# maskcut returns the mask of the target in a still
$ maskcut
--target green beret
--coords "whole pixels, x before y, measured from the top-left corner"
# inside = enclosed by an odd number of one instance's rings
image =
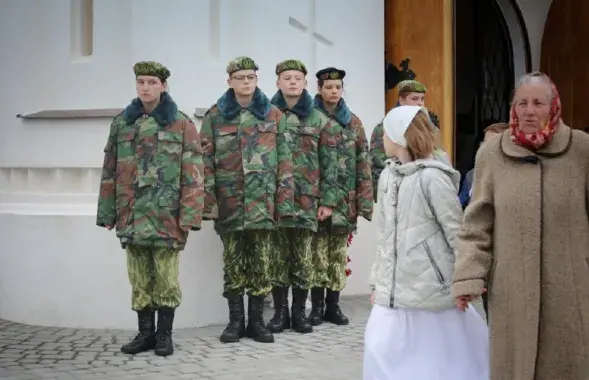
[[[136,77],[139,76],[151,76],[158,77],[163,83],[169,78],[170,74],[170,70],[160,63],[153,61],[142,61],[136,63],[133,69]]]
[[[346,74],[347,73],[343,70],[338,69],[333,67],[329,67],[318,71],[316,74],[317,79],[324,80],[334,80],[338,79],[343,80]]]
[[[418,81],[414,80],[404,80],[406,81],[401,81],[398,85],[398,91],[401,92],[427,93],[427,90],[426,86],[422,83]]]
[[[299,71],[306,75],[307,73],[307,69],[304,63],[298,60],[294,59],[290,59],[281,62],[276,65],[276,69],[275,71],[276,75],[280,75],[282,72],[290,70],[294,70]]]
[[[259,68],[252,58],[247,57],[243,56],[242,57],[238,57],[230,61],[227,65],[226,70],[229,75],[237,71],[244,70],[258,70]]]

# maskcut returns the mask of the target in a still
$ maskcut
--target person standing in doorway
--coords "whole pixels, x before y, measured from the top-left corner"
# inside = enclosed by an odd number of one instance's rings
[[[266,328],[262,315],[265,297],[270,293],[272,286],[269,270],[272,251],[276,249],[274,235],[278,220],[285,217],[292,217],[294,212],[294,181],[292,167],[292,159],[286,139],[286,125],[282,118],[282,113],[264,94],[258,87],[258,65],[250,57],[239,57],[229,62],[226,69],[229,88],[205,114],[200,132],[205,164],[205,203],[203,216],[205,220],[214,220],[215,229],[220,236],[224,246],[223,258],[224,282],[223,296],[227,299],[229,308],[229,322],[219,338],[224,343],[238,342],[245,335],[261,343],[274,343],[274,335]],[[244,293],[247,289],[248,295],[248,322],[245,328]]]
[[[464,210],[470,201],[472,194],[472,188],[474,173],[474,169],[470,169],[466,174],[459,194],[459,199]],[[481,145],[492,137],[496,135],[501,133],[509,127],[509,123],[495,123],[488,126],[484,131],[484,139]],[[483,299],[485,306],[486,311],[486,297],[487,296],[483,295]]]
[[[188,116],[181,112],[167,91],[167,80],[171,72],[159,62],[137,62],[134,67],[137,96],[112,122],[106,146],[98,200],[97,225],[111,230],[116,227],[116,234],[127,253],[128,276],[132,287],[132,309],[137,312],[139,332],[135,338],[121,348],[122,353],[135,354],[154,349],[156,355],[163,356],[172,355],[174,348],[171,335],[176,308],[180,305],[182,293],[178,280],[179,252],[184,249],[189,231],[201,229],[204,194],[204,171],[201,146],[197,129]],[[154,321],[157,310],[157,329]]]
[[[307,83],[307,68],[301,61],[292,59],[278,63],[276,69],[278,90],[271,100],[284,114],[287,132],[290,136],[289,145],[293,156],[296,217],[282,220],[277,233],[277,247],[271,263],[274,286],[272,291],[275,314],[266,327],[276,334],[290,327],[298,333],[309,333],[314,331],[305,314],[305,305],[312,282],[313,265],[312,256],[312,242],[318,226],[318,220],[324,220],[330,217],[333,209],[337,204],[337,153],[334,129],[326,115],[314,107],[313,99],[306,89]],[[292,315],[289,314],[288,291],[292,285]]]
[[[309,318],[312,325],[318,325],[325,321],[340,325],[348,325],[349,319],[343,313],[339,305],[340,291],[344,289],[346,284],[347,247],[348,235],[356,231],[359,216],[371,221],[373,208],[373,192],[367,141],[363,125],[359,118],[351,112],[342,97],[346,71],[332,67],[328,67],[317,72],[318,92],[314,100],[315,107],[328,116],[335,129],[338,168],[337,173],[337,191],[344,196],[340,197],[330,217],[319,223],[318,231],[314,239],[314,255],[315,263],[314,286],[311,292],[312,309]]]
[[[377,200],[377,190],[380,174],[384,168],[387,158],[384,147],[384,135],[383,120],[373,130],[370,141],[370,148],[371,170],[373,183],[374,197],[375,203]],[[424,106],[427,90],[426,86],[421,82],[414,80],[406,80],[398,83],[398,101],[395,107],[403,105]],[[442,145],[440,140],[439,131],[438,116],[432,112],[428,111],[431,120],[436,129],[437,139],[436,156],[450,163],[449,159],[443,150],[441,149]]]

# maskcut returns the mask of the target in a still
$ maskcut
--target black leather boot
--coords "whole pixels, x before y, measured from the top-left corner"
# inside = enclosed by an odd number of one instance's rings
[[[241,338],[245,336],[245,316],[243,295],[237,295],[233,294],[227,296],[229,311],[229,322],[223,331],[220,337],[220,341],[224,343],[235,343],[239,342]]]
[[[343,314],[339,305],[339,298],[340,292],[327,289],[326,298],[326,310],[324,316],[325,321],[333,323],[337,325],[348,325],[349,321],[348,317]]]
[[[155,311],[151,308],[145,308],[145,309],[137,312],[138,318],[138,328],[139,332],[132,341],[126,344],[121,347],[121,352],[133,355],[153,349],[155,346]]]
[[[248,322],[246,330],[246,336],[253,339],[258,342],[265,343],[274,343],[274,336],[265,326],[263,319],[263,305],[264,297],[260,296],[249,296],[248,309]]]
[[[295,332],[304,334],[313,332],[313,328],[307,319],[305,313],[305,306],[307,298],[308,290],[298,289],[293,288],[292,292],[293,296],[292,307],[292,328]]]
[[[272,291],[275,313],[271,320],[267,323],[266,328],[273,333],[280,333],[289,328],[290,326],[290,318],[288,306],[288,287],[274,287]]]
[[[324,312],[325,306],[325,289],[321,287],[316,287],[311,289],[311,296],[312,308],[308,318],[309,321],[312,326],[317,326],[323,323]]]
[[[160,356],[168,356],[174,354],[174,347],[172,337],[173,323],[176,309],[167,307],[162,307],[158,309],[158,316],[156,336],[155,355]]]

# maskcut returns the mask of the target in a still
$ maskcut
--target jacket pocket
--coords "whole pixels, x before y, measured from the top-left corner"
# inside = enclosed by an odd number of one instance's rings
[[[354,223],[357,221],[357,215],[356,196],[356,192],[355,190],[351,190],[349,191],[348,192],[347,202],[348,214],[348,221]]]
[[[316,212],[318,205],[318,199],[320,195],[319,187],[313,184],[309,183],[301,183],[299,188],[297,201],[298,205],[303,212],[312,211]]]
[[[215,130],[214,144],[215,150],[214,154],[215,168],[219,171],[228,171],[233,172],[241,169],[241,146],[238,134],[238,126],[234,125],[228,125],[226,126],[218,126]]]
[[[423,246],[427,256],[434,271],[438,281],[440,284],[444,284],[445,280],[441,270],[435,260],[435,259],[427,242],[422,242]]]
[[[317,153],[320,134],[320,128],[312,126],[301,126],[299,129],[299,140],[298,148],[303,154],[307,155],[311,155],[316,157]]]
[[[219,220],[221,221],[229,219],[241,210],[243,206],[242,205],[241,195],[235,186],[222,186],[217,189],[217,198],[219,214]]]
[[[160,178],[163,178],[163,182],[168,185],[172,185],[174,189],[178,189],[180,186],[180,180],[183,146],[183,137],[181,133],[164,131],[158,132],[157,161],[158,170]]]
[[[135,132],[132,130],[126,133],[121,133],[117,135],[116,144],[116,157],[117,161],[116,170],[116,184],[123,186],[130,186],[134,183],[137,169],[135,146]]]
[[[119,194],[116,198],[116,228],[117,232],[121,233],[125,232],[128,228],[131,221],[132,210],[131,203],[131,196],[124,194]]]

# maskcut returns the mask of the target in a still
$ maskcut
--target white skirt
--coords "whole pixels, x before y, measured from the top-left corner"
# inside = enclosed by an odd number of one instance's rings
[[[374,304],[366,327],[363,370],[363,380],[489,380],[489,340],[487,324],[477,311],[471,306],[464,312],[454,309],[435,312],[415,309],[394,309]]]

